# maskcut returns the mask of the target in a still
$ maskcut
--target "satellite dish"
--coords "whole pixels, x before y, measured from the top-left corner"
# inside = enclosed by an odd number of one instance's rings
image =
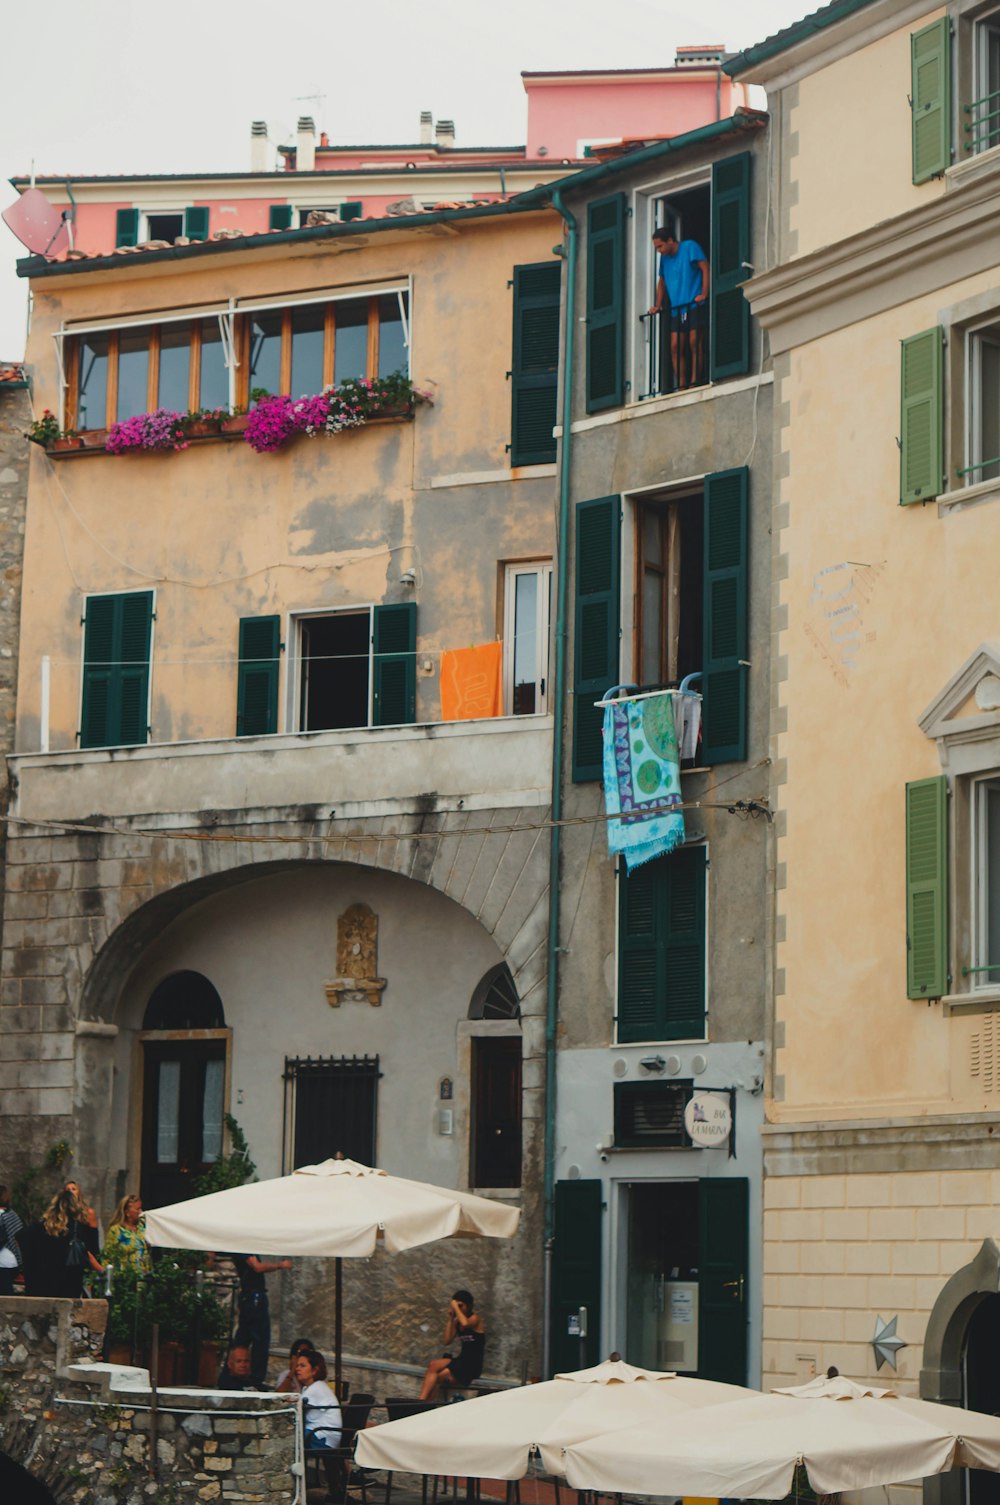
[[[69,230],[61,211],[51,204],[40,189],[32,187],[24,192],[11,207],[3,211],[0,216],[14,234],[30,252],[37,255],[54,256],[69,246]]]

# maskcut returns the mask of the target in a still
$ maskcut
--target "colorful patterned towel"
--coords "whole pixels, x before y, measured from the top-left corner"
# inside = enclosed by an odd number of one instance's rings
[[[666,693],[604,703],[603,762],[606,809],[611,818],[607,823],[609,852],[624,854],[628,871],[656,857],[669,854],[684,842],[684,819],[678,807],[681,800],[677,741],[672,694]]]

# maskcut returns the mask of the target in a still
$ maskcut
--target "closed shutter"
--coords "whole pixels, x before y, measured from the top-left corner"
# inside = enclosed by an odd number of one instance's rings
[[[277,731],[280,640],[280,619],[278,615],[240,618],[239,627],[239,649],[236,736],[268,735]]]
[[[944,173],[951,160],[951,68],[950,21],[946,15],[911,36],[912,179],[916,185]]]
[[[698,1376],[703,1379],[738,1385],[747,1384],[747,1346],[749,1305],[747,1285],[749,1241],[749,1181],[744,1178],[722,1176],[698,1180],[698,1281],[699,1289]]]
[[[209,232],[209,206],[197,206],[185,208],[184,217],[184,235],[193,240],[207,240]]]
[[[603,712],[594,704],[617,682],[619,659],[619,586],[620,500],[617,495],[576,504],[576,540],[573,737],[572,781],[577,782],[601,778],[603,763],[602,740]]]
[[[287,230],[291,228],[293,210],[291,205],[285,204],[271,204],[269,208],[269,229],[274,230]]]
[[[906,919],[907,927],[907,993],[910,998],[939,998],[948,990],[947,897],[947,784],[944,775],[908,783],[906,787]]]
[[[373,724],[377,726],[411,724],[415,721],[416,639],[416,603],[407,603],[401,605],[377,606],[374,611],[373,649],[374,653],[374,691]]]
[[[711,316],[710,325],[710,378],[714,381],[749,371],[750,361],[750,310],[741,285],[750,274],[750,202],[751,154],[747,152],[716,162],[712,170]]]
[[[553,433],[556,420],[559,349],[559,318],[561,265],[558,261],[514,267],[513,323],[511,463],[515,466],[555,462],[556,442]]]
[[[618,1039],[621,1044],[658,1040],[703,1038],[705,1033],[705,897],[706,847],[684,847],[670,855],[644,864],[629,874],[620,870],[619,924]]]
[[[116,247],[136,246],[138,239],[138,232],[139,210],[134,208],[118,209],[116,215]]]
[[[587,274],[586,404],[588,414],[621,405],[624,400],[625,207],[625,194],[619,194],[588,205]]]
[[[903,340],[901,348],[901,461],[900,500],[903,505],[934,498],[943,487],[943,330],[938,326]]]
[[[747,747],[748,621],[748,470],[743,467],[707,475],[705,481],[704,598],[703,732],[702,757],[707,764],[745,759]]]
[[[597,1363],[601,1355],[601,1313],[603,1188],[600,1180],[580,1179],[573,1181],[556,1181],[554,1189],[554,1229],[552,1270],[551,1361],[553,1373],[568,1372]],[[583,1340],[570,1332],[570,1326],[579,1316],[582,1307],[587,1313],[586,1336]]]
[[[85,747],[143,745],[148,739],[149,661],[153,597],[151,591],[89,598],[86,604],[80,746]]]

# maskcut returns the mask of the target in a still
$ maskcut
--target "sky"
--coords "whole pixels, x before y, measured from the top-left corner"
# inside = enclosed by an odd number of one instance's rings
[[[250,121],[266,118],[276,139],[287,140],[299,114],[311,114],[333,141],[365,143],[414,141],[421,109],[455,121],[458,145],[523,143],[525,136],[525,102],[520,71],[670,65],[676,45],[719,42],[734,50],[751,45],[817,7],[816,0],[486,0],[328,0],[324,6],[287,0],[176,0],[169,7],[133,0],[48,0],[43,8],[7,5],[2,10],[0,165],[0,208],[16,197],[6,180],[17,174],[74,174],[248,170]],[[22,248],[0,222],[0,359],[20,359],[24,349],[27,292],[14,267]]]

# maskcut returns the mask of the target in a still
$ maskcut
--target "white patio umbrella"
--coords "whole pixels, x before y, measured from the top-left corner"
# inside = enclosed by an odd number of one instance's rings
[[[963,1409],[900,1396],[892,1390],[864,1387],[839,1377],[737,1401],[687,1419],[683,1428],[660,1434],[642,1426],[567,1447],[565,1476],[573,1488],[657,1495],[781,1499],[790,1493],[796,1464],[803,1464],[816,1493],[835,1493],[919,1479],[960,1466],[1000,1470],[1000,1419]]]
[[[146,1212],[146,1236],[150,1244],[172,1248],[327,1257],[336,1258],[336,1380],[339,1388],[341,1353],[341,1258],[371,1256],[379,1242],[394,1253],[448,1237],[512,1237],[518,1229],[520,1209],[467,1193],[397,1177],[348,1159],[331,1159],[316,1165],[302,1167],[289,1175],[225,1190]]]
[[[463,1408],[459,1417],[450,1406],[364,1430],[359,1436],[356,1451],[357,1462],[369,1468],[509,1480],[524,1477],[533,1453],[539,1453],[544,1470],[553,1474],[563,1474],[563,1449],[571,1442],[639,1424],[658,1433],[673,1431],[675,1422],[683,1426],[698,1408],[716,1406],[758,1393],[740,1387],[635,1368],[621,1361],[610,1360],[591,1369],[557,1375],[553,1380],[477,1398],[473,1410]]]

